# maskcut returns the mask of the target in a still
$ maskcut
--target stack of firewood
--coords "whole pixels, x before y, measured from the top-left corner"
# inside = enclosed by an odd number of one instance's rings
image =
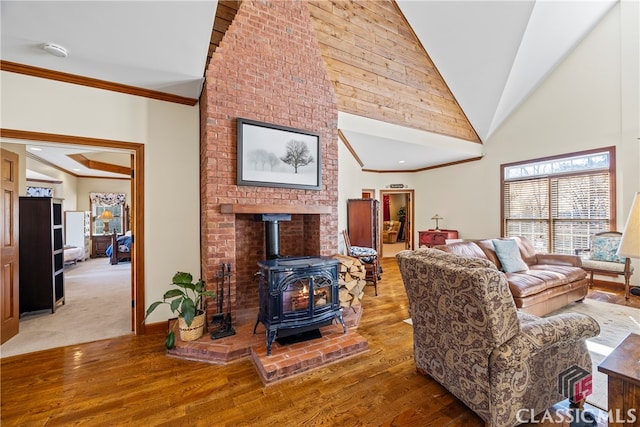
[[[364,265],[358,259],[343,255],[338,254],[333,257],[339,261],[338,269],[339,281],[339,299],[341,307],[351,307],[355,305],[359,305],[364,295],[364,289],[366,285],[365,277],[366,273]]]

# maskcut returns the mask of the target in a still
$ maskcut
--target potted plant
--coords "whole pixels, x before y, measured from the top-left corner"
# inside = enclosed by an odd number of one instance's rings
[[[203,333],[205,319],[205,315],[201,305],[204,298],[217,296],[215,292],[206,290],[205,286],[205,282],[201,279],[194,283],[193,277],[190,273],[182,272],[178,272],[173,276],[171,285],[176,286],[176,288],[170,289],[163,294],[163,300],[152,303],[147,310],[145,320],[160,304],[168,304],[173,312],[178,314],[178,324],[180,332],[180,338],[184,341],[191,341],[200,338]],[[172,329],[167,335],[166,344],[168,348],[173,348],[175,341],[175,336]]]
[[[400,222],[404,222],[406,217],[406,208],[407,207],[403,206],[397,211],[397,215],[398,217]]]

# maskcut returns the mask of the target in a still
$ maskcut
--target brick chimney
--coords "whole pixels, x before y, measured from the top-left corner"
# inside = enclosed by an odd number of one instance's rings
[[[293,214],[291,220],[280,224],[280,251],[283,256],[330,255],[337,253],[338,146],[336,97],[321,55],[306,1],[288,0],[258,1],[244,0],[212,59],[206,73],[206,80],[201,99],[201,182],[202,276],[211,287],[215,287],[214,278],[222,263],[232,263],[231,299],[234,318],[239,310],[258,310],[257,283],[253,276],[257,269],[257,261],[265,259],[264,223],[254,221],[252,213],[222,213],[221,206],[252,206],[285,205],[298,208],[326,207],[327,214],[284,212]],[[319,191],[269,187],[237,186],[236,120],[240,117],[320,133],[322,161],[322,187]]]

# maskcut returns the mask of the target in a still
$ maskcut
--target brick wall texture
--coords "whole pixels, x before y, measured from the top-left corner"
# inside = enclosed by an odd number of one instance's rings
[[[231,297],[232,311],[258,308],[257,283],[253,276],[257,270],[257,261],[265,259],[264,224],[245,214],[221,214],[220,203],[255,204],[319,205],[331,207],[331,215],[293,215],[291,222],[280,222],[280,253],[286,256],[331,255],[337,252],[338,143],[336,98],[319,49],[306,2],[293,0],[255,1],[245,0],[215,53],[206,72],[206,80],[201,99],[201,186],[202,274],[211,289],[216,287],[215,277],[222,263],[232,263]],[[320,135],[322,160],[322,186],[321,191],[236,185],[237,163],[236,138],[238,117],[314,132]]]

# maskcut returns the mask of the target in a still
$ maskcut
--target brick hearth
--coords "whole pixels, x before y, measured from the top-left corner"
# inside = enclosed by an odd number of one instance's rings
[[[251,347],[251,358],[261,379],[265,385],[341,360],[354,356],[368,350],[368,341],[352,329],[343,334],[342,326],[334,324],[320,329],[322,334],[321,338],[284,346],[274,341],[271,357],[266,355],[266,345],[264,341],[264,334],[262,334],[262,345]]]
[[[281,346],[277,341],[273,343],[271,356],[266,356],[266,343],[264,327],[258,324],[257,332],[253,336],[253,328],[256,317],[249,314],[242,314],[242,319],[234,325],[236,335],[212,341],[207,332],[198,340],[186,342],[176,337],[176,348],[166,351],[170,357],[217,364],[223,364],[250,357],[262,382],[266,385],[360,354],[368,350],[368,341],[353,328],[349,328],[343,335],[342,325],[333,324],[320,329],[322,338]],[[361,310],[347,315],[347,324],[351,325],[361,317]]]

